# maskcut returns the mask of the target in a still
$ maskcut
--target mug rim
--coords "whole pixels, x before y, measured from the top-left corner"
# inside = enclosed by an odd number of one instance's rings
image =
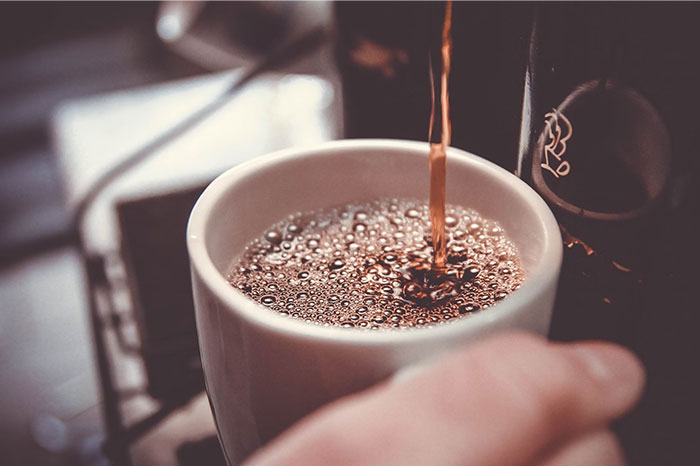
[[[518,289],[484,311],[443,324],[419,328],[370,330],[318,325],[283,316],[264,308],[230,285],[211,260],[205,240],[208,219],[214,206],[230,186],[265,168],[283,161],[311,158],[355,151],[362,152],[386,149],[409,152],[416,155],[425,153],[427,163],[428,142],[387,139],[354,139],[331,141],[308,147],[296,147],[281,150],[246,161],[227,170],[208,185],[194,205],[188,220],[186,242],[192,271],[217,298],[226,305],[226,311],[236,314],[250,324],[264,330],[308,340],[342,344],[376,345],[410,343],[427,340],[446,340],[463,334],[476,332],[494,322],[515,314],[543,293],[557,279],[562,261],[563,249],[559,227],[550,209],[542,198],[530,186],[500,166],[468,152],[452,147],[447,148],[447,158],[457,158],[480,169],[503,183],[510,183],[524,199],[536,215],[545,232],[544,246],[540,258]]]

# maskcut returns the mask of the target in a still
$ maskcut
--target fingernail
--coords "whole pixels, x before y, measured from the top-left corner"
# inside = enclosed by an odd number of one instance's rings
[[[575,347],[575,354],[591,377],[596,380],[607,389],[619,393],[620,397],[628,397],[641,391],[644,381],[644,369],[638,359],[629,351],[619,346],[608,344],[584,344]]]

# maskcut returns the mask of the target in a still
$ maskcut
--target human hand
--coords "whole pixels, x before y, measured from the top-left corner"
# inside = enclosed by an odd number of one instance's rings
[[[299,422],[252,457],[246,466],[399,465],[537,466],[618,466],[626,463],[616,438],[608,429],[608,423],[630,409],[641,395],[645,376],[640,362],[628,351],[616,345],[601,342],[555,343],[525,333],[512,333],[494,337],[452,353],[430,365],[403,374],[362,392],[330,403]]]

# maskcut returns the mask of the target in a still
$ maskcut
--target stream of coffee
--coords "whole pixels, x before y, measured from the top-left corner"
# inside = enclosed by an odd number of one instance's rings
[[[436,117],[436,90],[432,59],[430,63],[431,109],[428,139],[430,146],[430,155],[429,159],[430,171],[430,193],[429,204],[432,240],[434,252],[434,268],[443,269],[446,264],[445,218],[446,148],[450,145],[451,137],[451,127],[449,115],[449,103],[448,80],[450,70],[451,50],[452,46],[451,35],[452,1],[448,0],[445,6],[445,13],[442,34],[441,56],[442,64],[440,76],[439,96],[441,120],[441,137],[439,143],[433,143],[432,139]]]

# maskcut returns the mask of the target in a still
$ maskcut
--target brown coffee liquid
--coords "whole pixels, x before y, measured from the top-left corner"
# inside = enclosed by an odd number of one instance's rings
[[[308,213],[297,213],[274,225],[262,236],[248,245],[229,277],[230,283],[253,300],[280,314],[315,324],[377,329],[416,327],[436,324],[475,313],[496,303],[520,286],[523,276],[516,248],[497,224],[481,217],[477,212],[455,206],[447,206],[445,220],[446,255],[444,268],[432,267],[433,245],[428,207],[424,202],[401,199],[384,199],[365,204],[347,206]]]
[[[441,76],[439,89],[441,114],[441,134],[440,143],[433,143],[432,140],[435,123],[436,92],[432,59],[430,65],[431,109],[428,138],[430,145],[429,165],[430,169],[430,211],[431,231],[434,248],[434,267],[440,269],[445,267],[446,257],[445,224],[445,196],[446,174],[446,149],[451,143],[451,125],[449,117],[449,104],[448,81],[451,61],[451,24],[452,2],[448,0],[445,7],[445,15],[442,33],[441,57],[442,61]]]

